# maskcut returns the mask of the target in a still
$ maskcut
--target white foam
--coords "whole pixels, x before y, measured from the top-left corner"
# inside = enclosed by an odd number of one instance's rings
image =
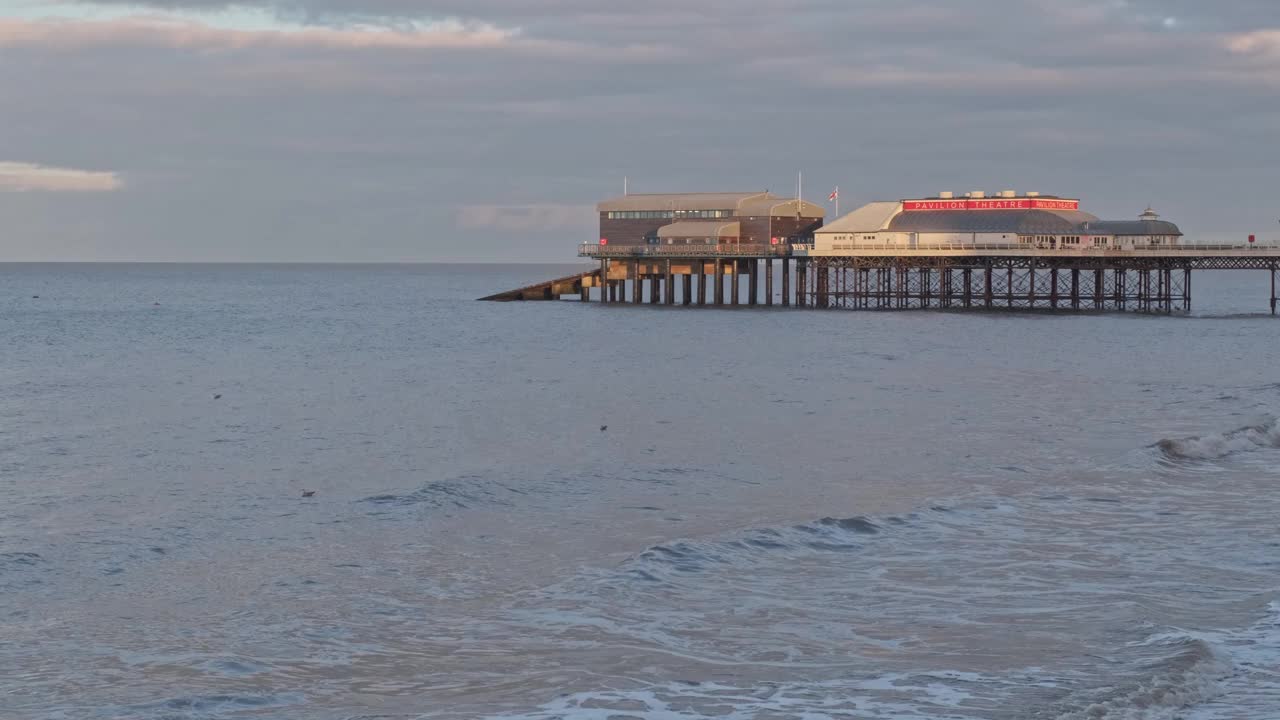
[[[1274,417],[1264,422],[1227,432],[1177,439],[1167,439],[1159,442],[1158,447],[1168,456],[1175,459],[1202,460],[1218,459],[1239,453],[1259,450],[1280,448],[1280,424]]]

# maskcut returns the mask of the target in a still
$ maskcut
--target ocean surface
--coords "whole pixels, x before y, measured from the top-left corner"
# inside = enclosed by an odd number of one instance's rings
[[[575,303],[475,303],[476,297],[564,273],[550,266],[336,266],[0,265],[0,718],[379,720],[497,718],[596,720],[718,718],[1276,720],[1280,711],[1280,320],[1267,315],[1268,278],[1260,273],[1197,273],[1192,317],[640,307]]]

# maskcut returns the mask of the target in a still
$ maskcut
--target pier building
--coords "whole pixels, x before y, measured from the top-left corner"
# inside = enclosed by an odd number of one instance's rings
[[[821,206],[794,198],[783,198],[768,192],[727,193],[628,194],[598,203],[600,245],[692,245],[719,244],[772,245],[810,241],[814,230],[822,225],[825,211]]]
[[[1191,311],[1193,270],[1256,270],[1270,272],[1270,313],[1278,310],[1276,274],[1280,269],[1280,244],[1248,241],[1213,244],[1188,242],[1179,228],[1149,208],[1134,220],[1104,220],[1081,210],[1081,201],[1068,197],[1004,191],[992,194],[976,192],[869,203],[825,225],[821,206],[762,193],[701,193],[623,196],[599,203],[600,238],[580,245],[577,254],[599,265],[582,273],[482,298],[488,300],[556,299],[566,294],[607,304],[760,305],[861,309],[951,309],[1174,312]]]
[[[1046,250],[1099,248],[1112,249],[1177,245],[1183,236],[1176,224],[1161,220],[1150,207],[1133,221],[1105,221],[1080,209],[1080,200],[1006,190],[989,199],[984,192],[969,193],[958,199],[951,191],[925,198],[870,203],[836,220],[815,233],[814,253],[832,253],[884,246],[904,248],[1012,244]]]

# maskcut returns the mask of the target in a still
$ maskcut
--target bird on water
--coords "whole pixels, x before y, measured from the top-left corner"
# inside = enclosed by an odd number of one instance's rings
[[[608,426],[607,425],[603,425],[600,427],[600,431],[603,432],[607,430]]]
[[[316,491],[312,490],[302,490],[302,497],[306,498],[314,496]]]
[[[213,399],[218,400],[216,399],[221,399],[222,395],[220,394],[215,394],[213,397]]]

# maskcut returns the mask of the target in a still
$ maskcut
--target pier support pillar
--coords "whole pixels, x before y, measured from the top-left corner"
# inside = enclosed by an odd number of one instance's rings
[[[781,270],[781,284],[782,306],[787,307],[791,306],[790,288],[791,270],[790,266],[791,262],[789,258],[783,258]]]
[[[1277,269],[1276,264],[1273,264],[1270,271],[1271,285],[1270,309],[1273,316],[1277,313],[1276,275]]]
[[[829,268],[824,264],[817,268],[815,273],[816,307],[824,309],[829,307]]]
[[[1184,269],[1183,303],[1183,308],[1184,312],[1190,312],[1191,308],[1191,270],[1189,267]]]
[[[690,305],[692,301],[693,269],[691,266],[690,273],[683,276],[682,304],[686,306]]]
[[[643,303],[643,281],[640,274],[640,264],[638,260],[633,262],[632,287],[632,302],[638,305]]]
[[[799,307],[807,307],[807,260],[797,260],[796,265],[796,305]]]
[[[706,306],[707,294],[707,289],[708,279],[706,273],[706,260],[696,260],[697,266],[698,294],[697,305],[702,306]]]
[[[1094,282],[1094,296],[1093,298],[1094,310],[1102,310],[1104,306],[1104,270],[1099,269],[1094,271],[1095,275]]]
[[[758,297],[759,283],[758,284],[759,262],[756,258],[748,259],[749,279],[748,287],[749,293],[748,305],[754,306],[758,304]]]
[[[673,305],[675,298],[675,287],[671,259],[665,260],[665,294],[664,298],[667,305]]]
[[[723,269],[723,260],[716,258],[714,261],[714,285],[713,292],[714,296],[713,303],[716,306],[723,306],[724,283]]]
[[[1073,268],[1071,272],[1071,304],[1073,310],[1078,310],[1080,306],[1079,277],[1079,269]]]
[[[732,269],[731,286],[731,305],[737,305],[740,303],[740,294],[739,277],[741,273],[741,261],[735,259],[730,261]]]
[[[766,306],[771,306],[774,304],[773,281],[773,261],[771,257],[764,261],[765,269],[765,302]]]
[[[657,273],[650,275],[649,280],[650,289],[649,296],[649,304],[658,304],[661,299],[661,278]]]
[[[1050,269],[1050,280],[1051,284],[1050,293],[1050,308],[1056,310],[1058,307],[1059,294],[1058,271],[1057,266]]]
[[[993,305],[993,268],[988,264],[985,269],[984,304],[986,309],[991,309]]]

